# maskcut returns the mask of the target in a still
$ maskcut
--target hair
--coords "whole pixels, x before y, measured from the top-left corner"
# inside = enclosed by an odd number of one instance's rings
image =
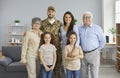
[[[41,24],[41,18],[37,17],[34,17],[32,20],[32,27],[34,23],[35,24],[38,20]]]
[[[52,33],[48,32],[45,32],[42,34],[41,35],[40,47],[42,44],[45,44],[44,38],[46,34],[49,34],[51,36],[51,40],[50,43],[54,45],[54,37]]]
[[[83,13],[83,17],[86,15],[84,14],[89,14],[91,16],[91,20],[93,18],[93,14],[90,12],[88,11]]]
[[[75,23],[74,22],[74,18],[73,14],[69,11],[65,12],[65,13],[63,17],[64,27],[66,25],[65,18],[65,17],[68,13],[71,17],[73,19],[71,20],[69,28],[68,28],[66,36],[68,36],[69,32],[72,31],[73,31],[73,27]]]
[[[69,40],[71,35],[75,35],[76,36],[76,40],[77,42],[77,36],[76,32],[72,31],[70,32],[69,33],[67,39],[66,45],[70,44],[70,41]],[[76,42],[75,42],[74,47],[76,43]]]

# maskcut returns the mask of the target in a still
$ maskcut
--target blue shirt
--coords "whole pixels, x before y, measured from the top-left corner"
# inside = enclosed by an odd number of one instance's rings
[[[61,43],[62,50],[64,50],[67,40],[67,38],[66,33],[68,33],[64,30],[64,26],[61,26],[60,31]],[[80,42],[79,35],[78,26],[74,25],[73,29],[74,33],[75,31],[77,35],[77,39],[76,46],[79,46]]]
[[[100,26],[93,24],[92,23],[89,27],[83,26],[79,27],[79,34],[80,40],[80,44],[84,52],[85,51],[90,51],[96,48],[101,49],[103,48],[106,41],[105,39],[105,35],[103,33],[102,28],[101,30]]]

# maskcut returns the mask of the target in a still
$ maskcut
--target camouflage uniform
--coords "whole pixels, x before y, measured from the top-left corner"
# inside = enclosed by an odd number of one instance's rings
[[[54,73],[53,77],[56,78],[61,78],[60,73],[61,64],[62,58],[62,54],[60,53],[62,53],[60,45],[60,39],[59,32],[60,28],[62,25],[62,24],[59,20],[55,19],[55,22],[53,24],[49,23],[48,18],[44,20],[43,19],[42,24],[40,29],[44,32],[49,32],[53,34],[56,48],[57,48],[57,52],[56,50],[57,54],[57,59],[56,64],[54,69]]]

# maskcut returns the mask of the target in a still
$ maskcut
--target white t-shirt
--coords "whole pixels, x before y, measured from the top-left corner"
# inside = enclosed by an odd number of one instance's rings
[[[53,58],[54,60],[53,55],[55,51],[56,53],[56,49],[57,50],[55,46],[51,44],[49,47],[44,45],[45,44],[41,45],[41,46],[39,50],[39,52],[41,52],[43,56],[44,62],[45,60],[46,65],[52,65],[53,63]]]

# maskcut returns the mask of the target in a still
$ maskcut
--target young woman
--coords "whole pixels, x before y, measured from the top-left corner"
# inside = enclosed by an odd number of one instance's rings
[[[25,32],[22,45],[22,49],[21,60],[20,62],[24,64],[26,64],[28,74],[28,78],[36,78],[36,60],[38,57],[38,52],[40,41],[40,39],[42,31],[40,30],[39,29],[41,25],[41,19],[37,17],[36,17],[32,19],[32,30],[30,30],[26,32]]]
[[[78,39],[76,43],[76,45],[80,46],[79,45],[79,39],[80,41],[79,36],[78,32],[79,33],[78,31],[78,27],[75,25],[74,18],[73,14],[69,11],[65,12],[65,13],[63,17],[63,24],[65,25],[61,26],[60,31],[61,45],[62,50],[62,54],[64,54],[63,52],[64,50],[65,44],[66,46],[67,37],[70,31],[75,31],[77,34]],[[63,63],[62,72],[62,78],[65,78],[65,75],[66,71],[64,67],[65,67],[64,56],[62,55],[62,62],[63,60],[62,65]],[[63,69],[64,69],[65,70],[63,70]],[[64,74],[63,72],[64,71]]]
[[[77,36],[75,32],[71,31],[68,35],[67,44],[65,47],[64,53],[65,61],[65,66],[66,70],[67,78],[80,78],[80,68],[81,66],[80,59],[83,58],[83,52],[80,46],[77,46],[75,45],[77,40]]]
[[[41,64],[41,70],[42,78],[52,78],[53,69],[54,69],[56,61],[56,49],[57,51],[56,46],[55,48],[53,41],[54,43],[54,39],[51,33],[47,32],[46,32],[42,35],[41,40],[41,45],[39,50],[40,54],[40,58],[42,66]]]

